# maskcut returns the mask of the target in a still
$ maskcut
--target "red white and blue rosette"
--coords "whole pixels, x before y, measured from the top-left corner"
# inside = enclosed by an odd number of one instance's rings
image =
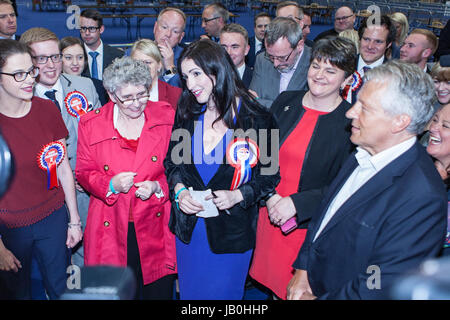
[[[48,190],[58,187],[57,167],[62,161],[65,155],[66,151],[63,143],[58,141],[54,141],[49,143],[42,148],[39,153],[37,158],[38,166],[43,170],[47,171],[47,186]]]
[[[64,103],[67,110],[70,115],[77,118],[79,120],[81,116],[87,113],[88,113],[90,107],[89,106],[88,101],[84,94],[78,91],[73,91],[69,93],[68,93],[64,100]]]
[[[251,170],[257,163],[259,159],[259,149],[257,144],[251,139],[236,138],[228,145],[226,155],[228,164],[229,164],[235,168],[235,170],[230,190],[234,190],[243,184],[244,184],[251,180],[252,170]]]
[[[352,83],[346,85],[342,93],[342,98],[345,100],[347,100],[348,95],[357,90],[360,88],[363,82],[363,80],[360,74],[356,71],[352,74]]]

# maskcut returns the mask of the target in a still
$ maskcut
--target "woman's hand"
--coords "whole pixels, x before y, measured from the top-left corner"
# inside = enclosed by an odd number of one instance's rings
[[[137,173],[133,172],[122,172],[112,177],[112,182],[114,189],[118,192],[124,193],[128,193],[128,192],[133,185],[134,183],[134,177],[135,177]]]
[[[196,214],[204,210],[203,206],[192,198],[190,194],[189,190],[186,189],[181,191],[178,195],[178,201],[179,209],[186,214]],[[176,193],[184,187],[185,186],[181,184],[177,184],[174,189],[175,193]]]
[[[76,246],[81,240],[83,236],[83,233],[81,228],[81,224],[79,225],[68,226],[66,245],[68,248],[72,248]]]
[[[270,206],[270,205],[267,206],[270,220],[274,225],[279,226],[283,225],[285,222],[296,215],[296,209],[291,197],[283,197],[277,201],[274,205]]]
[[[1,239],[0,242],[0,271],[11,271],[18,272],[19,268],[22,268],[20,261],[16,258],[12,252],[7,249],[6,248],[3,243]]]
[[[137,188],[137,189],[135,193],[136,197],[141,199],[145,201],[151,197],[153,193],[159,193],[161,189],[158,182],[156,181],[141,181],[143,182],[138,182],[133,185]]]
[[[205,200],[209,200],[212,199],[214,203],[219,210],[224,210],[232,208],[235,205],[243,200],[242,192],[238,189],[232,191],[224,190],[219,190],[212,192],[214,193],[205,197]]]

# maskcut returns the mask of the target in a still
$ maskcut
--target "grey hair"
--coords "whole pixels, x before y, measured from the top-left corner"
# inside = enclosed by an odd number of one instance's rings
[[[381,83],[388,83],[381,99],[381,104],[385,112],[393,116],[402,114],[406,114],[410,117],[411,121],[406,130],[411,133],[418,134],[422,132],[434,113],[434,106],[436,99],[434,85],[431,77],[422,70],[417,65],[397,60],[393,60],[380,66],[370,70],[364,76],[364,81],[373,81]]]
[[[148,88],[151,86],[152,80],[148,67],[144,62],[135,60],[128,56],[125,56],[121,58],[116,58],[111,65],[106,68],[103,74],[103,85],[108,92],[114,92],[127,85],[131,85],[138,86],[142,85]]]
[[[291,18],[281,17],[277,17],[270,22],[266,29],[265,34],[265,40],[267,45],[271,46],[277,41],[281,38],[286,38],[290,44],[293,49],[303,37],[302,30],[298,23]]]

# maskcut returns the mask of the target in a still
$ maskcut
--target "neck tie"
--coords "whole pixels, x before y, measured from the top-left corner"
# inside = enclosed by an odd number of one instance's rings
[[[364,74],[369,70],[372,68],[368,66],[364,66],[363,69]]]
[[[59,110],[60,109],[61,111],[60,105],[57,99],[56,98],[56,94],[55,96],[56,90],[54,89],[52,90],[47,91],[43,94],[47,97],[52,101],[55,103]]]
[[[97,52],[89,52],[89,54],[92,58],[91,73],[92,78],[99,79],[98,74],[97,58],[97,56],[100,54]]]

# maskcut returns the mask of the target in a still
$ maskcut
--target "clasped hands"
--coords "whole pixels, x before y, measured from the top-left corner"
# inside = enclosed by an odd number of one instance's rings
[[[273,196],[266,201],[267,211],[268,209],[269,218],[272,223],[277,226],[281,226],[288,221],[288,220],[296,215],[296,209],[291,197],[287,196],[288,197],[283,197],[278,194],[274,194]]]
[[[226,210],[231,208],[235,205],[243,200],[242,194],[240,190],[236,189],[231,191],[227,190],[220,190],[214,191],[214,195],[212,194],[205,197],[205,200],[212,200],[213,202],[219,210]],[[192,198],[189,191],[187,189],[180,192],[178,196],[178,202],[180,210],[186,214],[196,214],[204,210],[203,206]],[[175,188],[176,192],[180,190],[185,186],[181,184],[177,184]]]
[[[112,177],[112,184],[115,190],[116,191],[122,193],[128,193],[133,185],[138,189],[135,192],[136,197],[142,200],[146,200],[150,198],[154,193],[159,193],[161,190],[161,188],[158,181],[150,181],[148,180],[140,182],[134,182],[134,177],[138,174],[134,172],[122,172]]]

